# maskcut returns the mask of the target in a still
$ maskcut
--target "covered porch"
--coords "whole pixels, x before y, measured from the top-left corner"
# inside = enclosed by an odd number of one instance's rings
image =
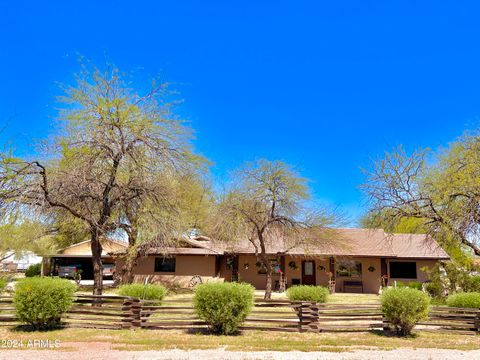
[[[389,258],[371,257],[323,256],[304,256],[279,255],[269,257],[274,269],[273,282],[273,290],[280,290],[283,282],[287,288],[294,285],[317,285],[329,288],[331,292],[346,293],[378,294],[382,286],[397,280],[402,282],[415,281],[427,281],[427,275],[420,269],[424,266],[433,266],[435,262],[422,260],[406,260]],[[222,271],[226,281],[244,281],[250,283],[260,290],[265,289],[266,277],[266,270],[261,267],[254,255],[244,254],[246,255],[230,255],[225,257]],[[390,275],[398,276],[403,270],[404,277],[396,278]],[[398,274],[390,273],[390,267]]]

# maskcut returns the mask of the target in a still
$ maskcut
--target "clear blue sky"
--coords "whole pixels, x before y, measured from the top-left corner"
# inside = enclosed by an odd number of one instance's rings
[[[466,129],[477,127],[480,113],[480,8],[479,2],[405,1],[64,1],[0,1],[0,123],[10,124],[2,136],[14,139],[20,152],[29,152],[27,146],[33,139],[44,137],[50,132],[55,110],[55,96],[60,94],[56,81],[69,83],[78,67],[77,53],[101,64],[106,56],[124,70],[142,69],[147,76],[160,73],[180,91],[184,102],[180,111],[196,130],[196,148],[214,162],[213,173],[220,178],[244,161],[262,157],[283,160],[294,165],[310,180],[316,198],[341,206],[355,219],[362,211],[362,196],[357,186],[364,180],[360,169],[394,145],[404,144],[408,150],[421,146],[437,147],[448,144]]]

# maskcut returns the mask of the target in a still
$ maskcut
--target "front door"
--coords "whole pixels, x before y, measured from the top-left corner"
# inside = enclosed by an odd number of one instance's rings
[[[307,285],[316,285],[315,260],[306,260],[302,262],[302,284]]]

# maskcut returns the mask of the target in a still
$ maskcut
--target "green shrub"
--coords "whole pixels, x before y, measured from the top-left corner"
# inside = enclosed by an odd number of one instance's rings
[[[398,288],[399,287],[405,287],[412,288],[418,290],[423,290],[423,285],[422,283],[417,281],[413,281],[405,283],[398,281],[396,283]]]
[[[435,298],[439,298],[443,296],[444,289],[443,288],[442,284],[438,282],[430,282],[425,284],[425,289],[428,294],[432,297]]]
[[[393,326],[398,334],[404,336],[409,335],[417,322],[428,318],[430,299],[428,295],[418,290],[406,287],[402,287],[398,288],[392,288],[385,291],[380,298],[382,311],[385,317]]]
[[[41,274],[41,263],[37,264],[30,265],[25,272],[25,276],[28,277],[40,276]]]
[[[167,293],[167,289],[163,285],[147,284],[145,285],[137,283],[129,284],[121,285],[118,289],[118,294],[124,296],[128,296],[138,298],[144,300],[151,300],[158,304],[163,300]]]
[[[7,284],[7,281],[1,278],[0,279],[0,293],[2,293],[4,289]]]
[[[480,308],[480,292],[471,292],[467,293],[460,293],[449,295],[446,301],[447,305],[451,307],[466,308]]]
[[[212,332],[218,334],[223,334],[227,335],[236,333],[239,327],[251,311],[254,301],[254,289],[252,285],[241,283],[207,283],[196,286],[193,303],[197,316],[208,323]]]
[[[478,276],[470,276],[465,279],[464,286],[464,291],[467,292],[480,292],[480,276],[476,275]]]
[[[327,301],[329,293],[328,289],[324,287],[319,286],[299,285],[290,287],[287,291],[287,297],[292,301],[311,301],[319,303],[323,303]]]
[[[64,279],[43,277],[24,278],[17,282],[15,287],[14,302],[18,319],[22,322],[31,325],[35,329],[48,329],[59,325],[62,314],[69,310],[72,304],[76,286],[69,281]]]

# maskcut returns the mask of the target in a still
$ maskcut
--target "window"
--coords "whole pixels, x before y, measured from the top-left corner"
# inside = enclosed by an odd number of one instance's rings
[[[361,277],[362,273],[362,264],[360,261],[350,260],[341,260],[337,262],[336,276],[341,277],[349,277],[356,278]]]
[[[273,273],[276,274],[280,273],[281,271],[280,263],[280,259],[276,258],[278,259],[271,259],[269,260],[271,265],[273,269]],[[260,275],[263,275],[267,273],[267,269],[265,265],[261,262],[259,260],[256,264],[257,269],[257,273]]]
[[[175,272],[176,259],[174,258],[161,257],[159,258],[155,258],[154,272]]]
[[[409,279],[416,279],[417,275],[416,262],[392,262],[392,261],[388,264],[390,264],[390,278]]]

